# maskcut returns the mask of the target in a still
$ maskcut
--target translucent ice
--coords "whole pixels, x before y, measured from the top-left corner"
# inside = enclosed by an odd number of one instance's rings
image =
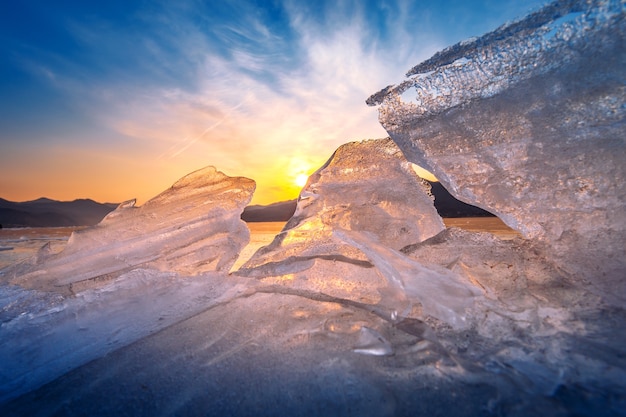
[[[424,314],[430,315],[439,319],[455,328],[463,328],[466,323],[466,309],[473,305],[474,297],[482,293],[480,289],[460,275],[445,268],[437,266],[426,266],[421,263],[415,262],[401,253],[382,245],[363,233],[343,231],[337,231],[336,236],[364,252],[369,259],[387,280],[390,288],[389,292],[396,292],[398,301],[409,301],[405,311],[397,311],[393,318],[406,317],[409,313],[410,301],[415,300],[421,303]],[[399,307],[403,304],[398,302]]]
[[[318,415],[436,415],[443,412],[457,416],[496,415],[517,416],[540,415],[623,415],[625,366],[623,356],[625,311],[606,312],[595,317],[577,317],[583,326],[557,330],[538,336],[528,329],[516,329],[514,320],[502,320],[501,327],[515,331],[497,332],[495,327],[484,336],[473,330],[452,331],[443,325],[430,330],[427,324],[413,319],[392,323],[360,306],[326,297],[269,291],[233,297],[227,302],[207,303],[209,307],[120,349],[115,342],[108,353],[10,402],[0,401],[0,415],[131,415],[148,416],[187,415],[247,415],[252,408],[268,414],[313,416]],[[129,311],[135,316],[144,309],[128,308],[138,301],[149,307],[155,299],[176,295],[175,302],[215,295],[225,288],[210,291],[210,280],[194,279],[191,289],[176,279],[177,287],[162,288],[162,276],[134,290],[130,299],[112,294],[98,303],[99,311],[91,315],[92,320],[110,313],[109,305],[118,303],[113,322],[115,330],[136,325],[128,320]],[[88,321],[89,307],[78,311],[76,324],[84,328],[74,334],[86,338],[98,321]],[[549,329],[552,313],[544,315],[545,326]],[[144,317],[140,324],[155,325]],[[66,324],[71,325],[73,315],[68,314]]]
[[[365,326],[363,326],[360,331],[359,339],[357,344],[354,348],[354,352],[367,355],[380,356],[385,356],[393,354],[393,350],[391,345],[380,333],[375,330]]]
[[[363,252],[333,235],[333,230],[351,230],[369,233],[384,245],[397,249],[411,243],[422,241],[444,229],[442,220],[434,207],[428,184],[417,176],[395,144],[389,139],[349,143],[338,148],[326,164],[312,175],[300,195],[295,213],[271,244],[258,250],[236,274],[265,279],[274,283],[288,284],[292,287],[318,291],[335,296],[373,303],[380,301],[379,287],[387,286],[385,280],[372,265]]]
[[[390,86],[368,99],[368,105],[380,104],[380,121],[408,159],[431,170],[454,196],[462,200],[489,210],[525,236],[543,243],[550,258],[580,283],[591,283],[593,290],[620,306],[626,299],[626,166],[626,86],[626,23],[624,2],[605,0],[556,2],[520,21],[506,25],[487,35],[448,48],[410,70],[407,80],[396,86]],[[403,101],[411,87],[415,92],[415,100]]]
[[[424,267],[432,268],[441,267],[459,276],[463,280],[474,285],[485,296],[476,299],[472,323],[480,334],[494,338],[508,338],[519,328],[533,331],[535,335],[544,335],[566,330],[573,311],[598,301],[582,289],[572,286],[565,275],[546,260],[532,243],[521,238],[510,240],[502,240],[489,233],[481,232],[471,232],[456,228],[450,228],[423,242],[405,247],[400,251]]]
[[[101,282],[137,267],[143,266],[190,275],[208,271],[228,271],[237,258],[241,249],[249,241],[249,231],[240,217],[242,210],[250,200],[255,187],[254,181],[240,177],[228,177],[211,166],[184,176],[169,189],[139,207],[135,207],[133,201],[123,203],[95,226],[74,233],[61,253],[48,255],[42,251],[30,264],[18,265],[4,273],[4,278],[15,284],[33,288],[58,290],[70,287],[75,291],[86,286],[93,285],[96,278]]]
[[[0,403],[38,387],[77,367],[193,315],[207,308],[235,297],[243,287],[222,274],[213,272],[194,277],[182,277],[174,273],[137,268],[103,284],[96,288],[87,289],[72,297],[63,297],[59,294],[22,288],[15,286],[0,285],[0,384]]]
[[[397,249],[409,244],[421,241],[436,234],[445,228],[434,207],[429,185],[417,176],[394,143],[388,139],[348,143],[339,147],[325,165],[311,175],[299,198],[295,212],[282,231],[270,245],[261,249],[245,264],[243,269],[252,269],[264,265],[276,269],[282,264],[311,263],[315,257],[335,257],[337,261],[350,259],[357,260],[363,265],[364,258],[347,245],[333,237],[332,231],[338,229],[362,231],[372,233],[384,244]],[[287,267],[282,273],[289,272]]]

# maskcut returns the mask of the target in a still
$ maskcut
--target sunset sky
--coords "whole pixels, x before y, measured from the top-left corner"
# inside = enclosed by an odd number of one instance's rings
[[[140,205],[186,174],[210,164],[231,176],[245,176],[257,180],[257,191],[252,203],[263,204],[295,198],[300,188],[294,183],[298,175],[313,173],[339,145],[349,141],[387,136],[377,120],[377,109],[365,106],[365,99],[385,86],[402,81],[405,72],[440,49],[467,38],[480,35],[542,6],[546,1],[493,0],[337,1],[207,1],[195,0],[31,1],[2,1],[0,15],[0,197],[17,202],[45,197],[61,200],[89,198],[102,202],[118,202],[136,197]]]

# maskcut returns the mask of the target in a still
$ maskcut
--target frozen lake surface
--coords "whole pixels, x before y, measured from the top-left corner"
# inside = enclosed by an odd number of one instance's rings
[[[34,255],[46,243],[51,242],[53,252],[58,252],[62,250],[73,231],[82,229],[84,227],[60,227],[56,228],[24,228],[0,229],[0,257],[0,269],[18,261],[26,259]],[[239,258],[232,269],[235,270],[248,260],[257,249],[270,243],[276,234],[278,234],[286,222],[253,222],[247,224],[251,234],[249,243],[242,251]],[[444,218],[444,223],[449,227],[458,227],[470,231],[485,231],[493,233],[503,239],[511,239],[520,234],[506,226],[498,217],[472,217],[470,218]]]
[[[626,316],[621,309],[578,309],[570,315],[528,299],[518,312],[485,309],[486,334],[479,329],[455,330],[438,322],[407,318],[394,321],[373,305],[289,286],[289,275],[282,277],[285,286],[211,272],[191,278],[139,268],[101,287],[87,290],[68,298],[4,287],[0,351],[2,364],[0,414],[9,416],[96,415],[168,416],[173,415],[275,415],[277,411],[294,415],[434,415],[454,404],[455,415],[527,415],[551,410],[556,415],[623,415],[624,395],[617,389],[623,382],[625,368],[619,352],[626,341],[620,329]],[[50,240],[61,246],[70,229],[2,230],[2,245],[21,245],[22,254]],[[471,232],[491,231],[506,245],[518,235],[495,218],[444,219],[447,226],[462,227]],[[257,248],[269,244],[284,223],[250,223],[250,244],[242,251],[241,265]],[[470,251],[471,259],[502,277],[511,266]],[[459,257],[467,250],[455,243],[453,249]],[[331,276],[329,284],[346,285]],[[577,385],[566,383],[576,374]],[[20,306],[28,306],[29,312],[19,313]],[[408,316],[421,315],[418,309]],[[568,358],[570,348],[577,353]],[[534,331],[532,338],[523,335]]]

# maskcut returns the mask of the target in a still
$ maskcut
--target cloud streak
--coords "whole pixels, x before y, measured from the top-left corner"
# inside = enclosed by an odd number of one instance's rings
[[[119,123],[118,132],[129,136],[148,138],[155,142],[167,143],[180,136],[197,137],[169,156],[185,160],[185,152],[206,152],[208,162],[228,171],[250,176],[260,181],[258,194],[269,193],[263,202],[295,196],[290,182],[301,170],[309,173],[324,162],[337,147],[346,141],[385,136],[385,131],[378,125],[376,111],[364,106],[364,99],[388,80],[398,78],[408,63],[427,57],[438,45],[408,53],[409,45],[404,39],[392,39],[398,48],[380,51],[372,42],[363,11],[359,11],[340,27],[309,20],[301,9],[287,7],[289,25],[295,33],[292,47],[298,50],[299,65],[293,67],[285,66],[283,60],[275,60],[276,50],[271,44],[281,39],[261,22],[246,22],[244,29],[228,25],[228,31],[248,41],[257,39],[255,52],[248,47],[231,47],[227,57],[208,52],[201,33],[189,33],[187,38],[177,38],[177,48],[192,56],[203,56],[203,62],[195,70],[195,91],[161,91],[161,97],[150,97],[150,103],[136,103],[132,108],[141,109],[140,113],[130,112],[128,107],[122,112],[131,116]],[[232,109],[226,114],[206,114],[189,108]],[[399,51],[407,64],[390,64]],[[209,136],[199,129],[206,125],[211,126]],[[151,124],[149,120],[161,120],[161,125]],[[200,140],[204,146],[193,147]]]
[[[339,145],[348,141],[387,136],[377,121],[376,110],[366,106],[363,101],[375,91],[402,78],[405,70],[450,43],[450,38],[467,36],[460,27],[443,33],[420,28],[433,27],[433,18],[455,10],[427,10],[410,1],[379,2],[274,2],[261,9],[245,1],[202,4],[190,1],[157,3],[149,9],[128,10],[121,21],[93,14],[70,14],[61,22],[75,52],[65,57],[58,51],[27,54],[17,47],[12,53],[24,56],[22,68],[51,94],[58,95],[73,108],[77,119],[89,121],[84,130],[61,137],[71,130],[72,119],[51,141],[54,146],[83,143],[85,158],[90,158],[98,177],[137,177],[133,184],[147,180],[139,190],[111,186],[109,190],[75,190],[75,197],[87,196],[110,201],[138,196],[143,201],[170,185],[173,181],[191,171],[211,163],[228,174],[252,177],[259,182],[254,202],[263,204],[294,197],[298,190],[293,181],[300,173],[310,173],[322,164]],[[58,179],[70,183],[77,171]],[[45,159],[45,145],[41,153],[30,158]],[[114,167],[110,156],[116,154]]]

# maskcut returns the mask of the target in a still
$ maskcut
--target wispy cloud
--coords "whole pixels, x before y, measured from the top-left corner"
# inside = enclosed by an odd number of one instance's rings
[[[358,8],[344,10],[345,15],[334,18],[343,21],[342,25],[309,19],[304,10],[288,5],[285,11],[294,34],[290,47],[298,51],[298,65],[285,66],[285,58],[274,59],[277,53],[274,42],[286,43],[266,24],[247,16],[243,25],[237,27],[232,23],[220,29],[245,40],[243,45],[233,42],[227,54],[221,54],[207,47],[207,41],[201,29],[189,30],[193,26],[182,17],[178,24],[187,27],[185,37],[176,32],[168,42],[183,55],[182,62],[191,62],[191,57],[203,57],[193,70],[195,90],[151,88],[149,93],[135,91],[132,97],[121,97],[118,103],[110,104],[119,110],[109,123],[127,137],[152,141],[155,148],[166,147],[159,155],[179,159],[183,165],[187,154],[205,153],[207,164],[213,164],[232,173],[247,175],[259,180],[259,200],[266,202],[281,197],[276,194],[263,196],[266,187],[275,186],[286,188],[298,169],[310,172],[319,166],[343,142],[387,135],[378,123],[376,111],[364,105],[365,98],[392,80],[396,80],[411,63],[426,57],[440,45],[416,48],[408,41],[408,33],[400,31],[389,37],[389,42],[381,44],[370,31],[365,11]],[[246,42],[254,42],[254,49]]]
[[[322,164],[338,146],[348,141],[387,136],[377,120],[376,110],[364,105],[365,98],[388,84],[399,81],[410,67],[447,45],[447,34],[432,31],[434,11],[407,0],[365,6],[365,2],[351,1],[317,2],[275,1],[260,9],[245,1],[200,3],[190,0],[178,2],[161,2],[125,15],[122,22],[96,15],[64,17],[62,23],[72,40],[73,53],[66,57],[58,52],[33,53],[27,60],[29,71],[64,97],[75,109],[77,117],[88,119],[99,133],[83,132],[84,138],[110,136],[115,140],[99,140],[89,146],[95,166],[100,155],[121,152],[116,168],[110,167],[110,158],[100,166],[102,171],[114,169],[136,176],[137,161],[141,161],[142,176],[163,181],[163,172],[169,173],[168,182],[151,184],[138,190],[140,199],[146,199],[189,171],[211,164],[231,175],[243,175],[256,179],[259,184],[254,202],[265,203],[294,196],[297,191],[291,180],[302,172],[309,173]]]

